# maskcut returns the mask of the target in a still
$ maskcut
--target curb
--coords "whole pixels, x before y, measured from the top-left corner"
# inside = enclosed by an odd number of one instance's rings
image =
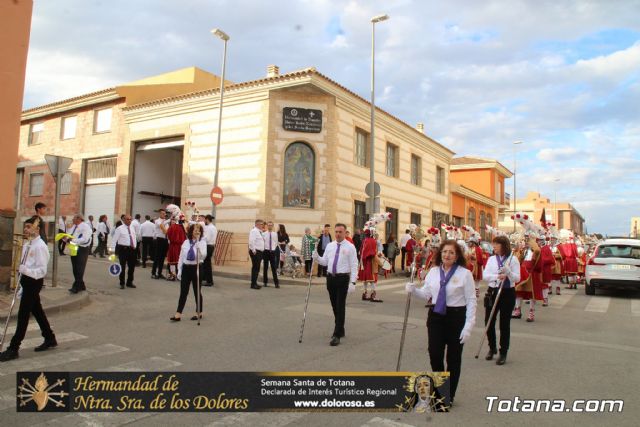
[[[89,304],[90,300],[89,293],[85,290],[83,293],[68,300],[51,304],[43,304],[43,309],[47,315],[62,313],[81,308]],[[12,313],[10,319],[15,320],[17,317],[19,302],[17,300]],[[0,314],[2,319],[6,319],[6,313]]]

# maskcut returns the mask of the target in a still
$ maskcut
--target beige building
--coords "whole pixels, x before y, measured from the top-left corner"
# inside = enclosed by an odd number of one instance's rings
[[[532,220],[538,225],[542,217],[543,208],[544,209],[546,221],[551,222],[556,224],[557,229],[568,229],[579,235],[584,234],[584,219],[574,206],[566,202],[554,202],[537,192],[528,192],[526,197],[517,200],[516,205],[517,211],[523,212],[529,215]],[[512,231],[514,227],[514,223],[511,217],[515,206],[511,200],[510,209],[502,213],[498,224],[499,228],[505,231]]]
[[[632,217],[630,223],[630,232],[629,236],[633,238],[640,238],[640,217]]]
[[[315,230],[325,223],[345,222],[351,228],[359,228],[366,220],[364,187],[369,182],[370,103],[312,68],[280,75],[276,66],[270,66],[265,79],[226,85],[223,110],[219,183],[224,192],[224,200],[217,210],[217,227],[234,233],[230,255],[232,261],[247,262],[247,236],[255,218],[262,218],[285,224],[294,244],[298,245],[306,225]],[[111,98],[100,103],[92,98],[107,95],[100,93],[83,96],[85,118],[76,118],[91,130],[71,141],[64,140],[63,110],[48,113],[40,106],[42,115],[36,118],[31,110],[24,113],[21,146],[23,168],[42,163],[43,154],[53,149],[70,153],[77,161],[72,168],[70,197],[76,199],[77,209],[88,213],[95,204],[92,185],[112,185],[115,202],[112,209],[115,214],[126,212],[148,214],[172,201],[195,200],[201,211],[208,212],[211,206],[209,195],[214,178],[219,93],[216,85],[161,97],[156,90],[135,98],[125,90],[128,86],[144,92],[147,85],[137,82],[107,91]],[[378,108],[376,116],[375,164],[376,180],[381,186],[381,208],[393,213],[393,220],[385,225],[385,234],[402,232],[411,222],[428,226],[448,220],[450,210],[449,189],[449,166],[453,153],[417,129]],[[56,123],[48,141],[36,149],[29,145],[30,127],[36,119]],[[107,137],[94,129],[100,121],[98,105],[112,106],[111,129]],[[115,175],[90,171],[92,161],[115,160]],[[103,164],[97,170],[103,171],[114,166]],[[78,100],[61,101],[69,107]],[[109,140],[97,142],[102,135]],[[31,196],[24,205],[35,201]]]

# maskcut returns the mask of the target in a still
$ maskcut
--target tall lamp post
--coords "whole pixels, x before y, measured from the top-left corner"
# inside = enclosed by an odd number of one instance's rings
[[[210,32],[222,40],[224,44],[223,52],[222,69],[220,87],[219,114],[218,121],[218,125],[215,166],[214,179],[214,188],[218,186],[220,152],[221,138],[221,128],[223,104],[226,63],[227,42],[230,38],[225,32],[216,28]],[[211,214],[213,217],[213,223],[216,224],[216,204],[212,202]]]
[[[557,192],[556,183],[560,181],[560,179],[559,178],[555,178],[553,183],[554,195],[554,223],[558,226],[559,226],[559,222],[557,206]]]
[[[371,41],[372,45],[371,62],[371,103],[370,155],[370,197],[369,214],[372,215],[376,213],[376,205],[379,204],[379,195],[376,195],[374,185],[375,187],[375,178],[374,174],[375,166],[375,24],[389,19],[388,15],[384,14],[376,16],[371,19],[372,27],[372,36]]]
[[[517,157],[517,146],[523,143],[523,141],[515,141],[514,143],[513,141],[514,147],[514,162],[513,185],[513,190],[514,216],[517,211],[517,204],[516,183],[516,179]],[[513,226],[513,230],[515,233],[516,229],[516,222],[514,219]]]

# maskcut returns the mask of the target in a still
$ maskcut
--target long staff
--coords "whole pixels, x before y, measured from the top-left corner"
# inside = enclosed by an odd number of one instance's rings
[[[12,313],[13,308],[14,308],[18,293],[21,286],[21,278],[22,274],[18,272],[11,304],[7,318],[4,327],[2,337],[0,340],[0,351],[2,351],[7,332],[9,323]],[[28,244],[21,261],[20,266],[24,263],[28,255],[29,249],[30,244]]]
[[[486,324],[483,336],[481,340],[480,345],[476,354],[475,353],[475,358],[478,359],[485,339],[487,336],[489,328],[493,321],[494,316],[496,311],[503,288],[504,279],[503,281],[502,279],[498,285],[498,292],[496,296],[488,321]],[[511,258],[513,255],[513,251],[512,251],[506,263],[504,264],[509,265]]]
[[[311,286],[313,273],[313,268],[316,262],[314,259],[310,268],[309,277],[309,279],[306,296],[305,301],[305,307],[304,309],[302,322],[301,326],[299,339],[299,343],[302,343],[303,336],[306,319],[308,304],[310,293]]]
[[[412,294],[408,292],[405,308],[405,312],[400,344],[399,351],[396,368],[396,372],[400,371],[401,362],[406,333],[407,326],[411,300]],[[413,260],[411,266],[411,270],[410,283],[413,283],[416,271],[416,261],[415,250]]]
[[[196,268],[197,290],[196,301],[197,305],[196,309],[197,319],[197,325],[200,326],[201,314],[201,294],[200,271],[200,260],[199,262],[200,252],[199,248],[196,243],[196,261],[197,259]]]

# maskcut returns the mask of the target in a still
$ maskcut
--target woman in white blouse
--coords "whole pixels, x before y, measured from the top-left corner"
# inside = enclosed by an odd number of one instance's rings
[[[463,344],[468,341],[475,322],[476,304],[475,284],[472,274],[466,267],[466,261],[460,247],[455,240],[446,240],[441,245],[435,259],[435,266],[428,273],[425,279],[423,287],[417,289],[413,283],[406,284],[406,291],[427,300],[432,300],[434,306],[429,309],[427,322],[428,334],[428,348],[431,366],[434,372],[445,372],[444,358],[446,349],[446,371],[450,371],[450,398],[453,403],[460,375]]]
[[[488,288],[484,299],[485,313],[485,325],[487,324],[491,311],[496,299],[498,286],[502,286],[502,290],[494,316],[487,331],[487,338],[490,349],[485,359],[492,360],[497,351],[495,327],[496,318],[499,312],[500,342],[500,352],[496,365],[503,365],[506,361],[510,338],[510,321],[516,298],[514,286],[520,281],[520,265],[517,257],[512,255],[510,240],[505,236],[496,236],[492,242],[494,254],[487,262],[483,275],[484,280],[488,281]]]
[[[178,265],[177,277],[180,282],[181,290],[176,314],[169,319],[172,321],[180,321],[189,291],[190,284],[192,285],[196,302],[196,314],[190,320],[198,320],[198,315],[202,319],[202,295],[197,282],[197,273],[199,266],[204,260],[207,254],[206,240],[202,236],[202,226],[196,223],[190,225],[187,234],[187,240],[184,241],[181,247]]]

